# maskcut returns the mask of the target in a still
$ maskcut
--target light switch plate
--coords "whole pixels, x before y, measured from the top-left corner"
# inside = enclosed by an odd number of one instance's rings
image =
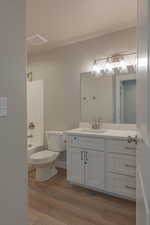
[[[7,97],[0,97],[0,117],[7,117]]]

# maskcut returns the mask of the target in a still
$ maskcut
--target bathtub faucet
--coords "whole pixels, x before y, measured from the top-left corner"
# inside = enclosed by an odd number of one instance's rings
[[[27,138],[33,138],[33,137],[32,133],[31,135],[28,135]]]

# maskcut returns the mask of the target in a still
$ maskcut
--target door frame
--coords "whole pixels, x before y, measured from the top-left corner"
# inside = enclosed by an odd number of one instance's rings
[[[120,93],[121,83],[122,81],[131,80],[136,80],[136,73],[131,73],[133,74],[122,74],[116,75],[116,89],[115,93],[116,105],[116,113],[115,117],[116,117],[115,119],[116,123],[121,123],[121,100],[120,102],[121,98]]]

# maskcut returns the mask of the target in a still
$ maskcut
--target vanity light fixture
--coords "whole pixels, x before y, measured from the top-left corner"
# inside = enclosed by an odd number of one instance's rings
[[[123,71],[127,69],[127,66],[125,61],[123,60],[120,61],[120,67],[122,71],[123,69]]]
[[[129,60],[125,57],[131,56],[130,57],[133,55],[136,56],[136,53],[131,53],[129,54],[118,54],[105,58],[98,59],[94,60],[93,66],[92,68],[92,72],[97,76],[113,74],[118,73],[126,73],[130,72],[129,69],[131,66],[135,68],[136,68],[136,59],[134,60],[135,62],[132,62],[132,65],[130,62],[126,62]]]

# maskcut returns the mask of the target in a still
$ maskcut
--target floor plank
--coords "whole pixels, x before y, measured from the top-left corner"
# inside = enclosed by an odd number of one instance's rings
[[[66,180],[66,171],[60,168],[58,174],[49,181],[43,182],[35,182],[35,175],[34,171],[29,174],[29,225],[135,225],[135,203],[129,201],[116,198],[83,188],[69,184]]]

